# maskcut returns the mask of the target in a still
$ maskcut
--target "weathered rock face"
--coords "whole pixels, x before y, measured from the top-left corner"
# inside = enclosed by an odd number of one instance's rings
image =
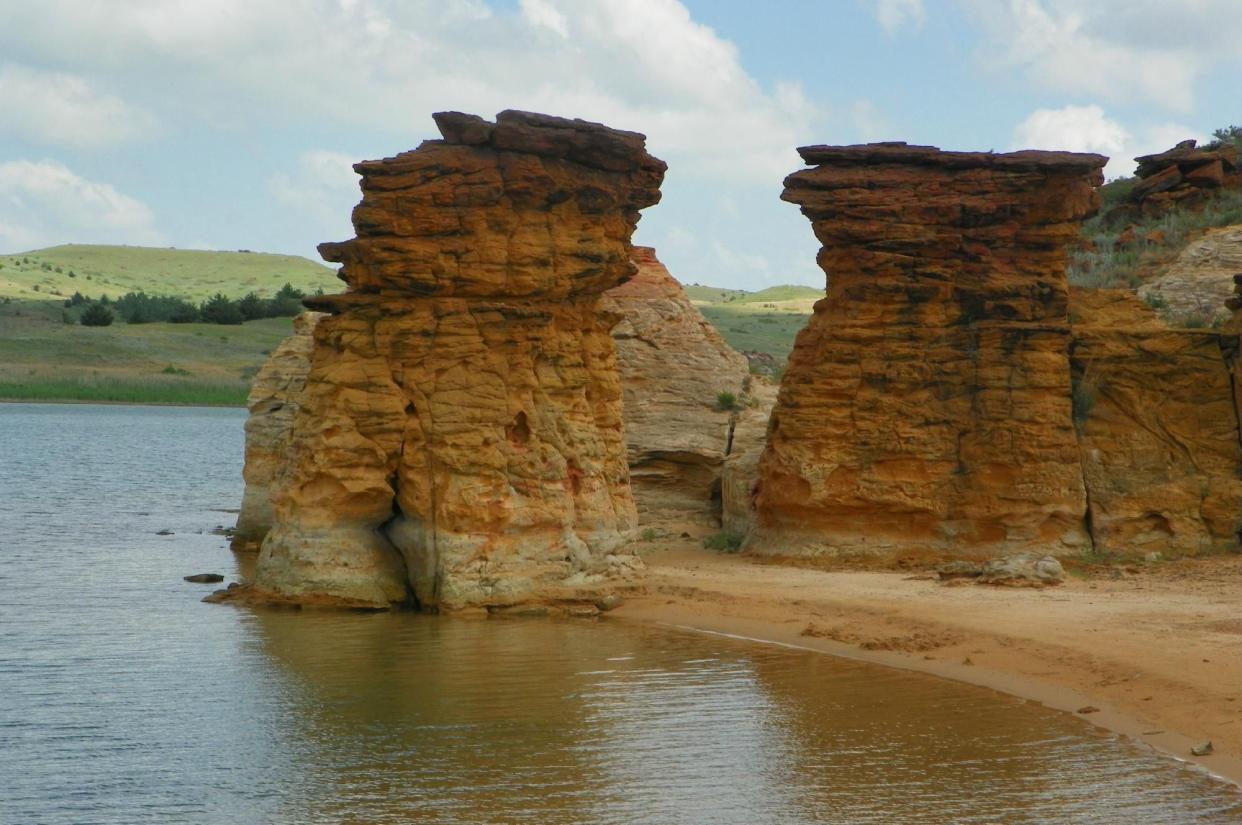
[[[729,453],[725,461],[721,477],[722,510],[721,523],[724,529],[744,536],[748,535],[754,525],[760,460],[764,450],[769,419],[776,402],[778,387],[755,375],[748,385],[746,403],[735,415]]]
[[[800,205],[823,246],[818,259],[828,276],[827,293],[797,341],[782,383],[761,463],[756,527],[747,546],[754,552],[807,554],[876,553],[889,555],[940,553],[979,557],[1030,549],[1056,553],[1076,552],[1087,546],[1084,490],[1070,407],[1065,245],[1077,235],[1078,221],[1096,208],[1104,156],[1052,152],[957,153],[899,143],[864,146],[802,148],[800,154],[813,167],[787,177],[783,199]]]
[[[1173,263],[1161,274],[1139,288],[1139,295],[1145,299],[1167,305],[1169,314],[1174,317],[1199,316],[1206,321],[1229,314],[1224,309],[1225,302],[1233,296],[1233,275],[1242,272],[1242,226],[1234,225],[1209,230],[1200,238],[1188,244]]]
[[[1075,290],[1071,296],[1074,324],[1071,358],[1074,378],[1074,411],[1080,434],[1083,469],[1090,508],[1090,527],[1096,552],[1124,556],[1141,556],[1149,552],[1184,555],[1235,548],[1242,523],[1242,452],[1230,372],[1237,348],[1237,337],[1207,330],[1177,330],[1168,328],[1128,290]]]
[[[727,393],[740,400],[749,368],[745,358],[730,348],[689,300],[680,284],[674,279],[649,247],[634,247],[634,260],[639,270],[632,280],[605,293],[602,308],[620,319],[612,330],[624,392],[625,423],[631,483],[643,519],[680,517],[713,522],[719,518],[719,484],[723,464],[730,447],[733,411],[719,407],[718,394]]]
[[[379,606],[405,601],[410,592],[423,607],[443,609],[596,599],[632,573],[638,561],[619,549],[637,520],[625,461],[621,388],[610,331],[598,307],[600,294],[632,277],[630,238],[642,208],[657,202],[665,165],[645,152],[643,136],[593,124],[519,112],[502,112],[494,124],[459,112],[435,115],[444,138],[393,158],[357,164],[364,197],[354,212],[355,240],[320,246],[325,259],[341,263],[347,294],[313,299],[314,307],[332,313],[319,323],[301,408],[295,417],[288,475],[274,496],[275,524],[261,550],[255,587],[286,596]]]
[[[272,524],[271,490],[289,452],[293,418],[299,407],[299,397],[305,384],[313,342],[312,332],[321,314],[307,311],[293,320],[293,333],[274,350],[253,379],[247,402],[249,414],[245,427],[245,463],[243,471],[245,488],[231,548],[238,551],[257,551]]]
[[[1160,215],[1172,208],[1193,208],[1204,203],[1208,191],[1222,187],[1242,185],[1242,178],[1238,173],[1238,152],[1231,144],[1198,148],[1196,140],[1187,140],[1162,153],[1137,157],[1136,177],[1140,180],[1130,192],[1130,201],[1144,215]]]

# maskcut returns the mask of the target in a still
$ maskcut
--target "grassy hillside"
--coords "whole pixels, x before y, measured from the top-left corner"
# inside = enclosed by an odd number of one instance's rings
[[[139,291],[182,298],[198,303],[218,292],[236,298],[250,292],[270,297],[286,282],[308,293],[339,290],[342,286],[329,268],[298,257],[247,252],[217,252],[113,246],[68,245],[0,257],[0,400],[65,400],[243,405],[250,379],[271,350],[291,331],[290,318],[254,320],[241,325],[148,323],[129,325],[119,318],[109,327],[83,327],[73,322],[81,308],[64,311],[63,300],[77,291],[91,299]],[[755,292],[691,284],[686,291],[734,349],[767,353],[783,364],[820,291],[804,286],[778,286]]]
[[[824,296],[824,290],[800,285],[782,285],[767,288],[753,293],[747,293],[736,301],[740,303],[754,304],[763,303],[783,303],[799,301],[813,303]]]
[[[251,378],[270,351],[293,330],[290,318],[261,319],[237,325],[151,323],[138,325],[119,323],[104,328],[63,324],[60,303],[0,300],[0,400],[60,400],[239,405],[244,404]]]
[[[93,300],[106,293],[113,298],[128,292],[144,291],[150,294],[172,295],[199,302],[218,292],[235,299],[253,291],[265,298],[287,282],[309,294],[321,289],[328,292],[339,291],[341,284],[332,269],[298,256],[248,252],[220,252],[119,246],[65,245],[10,255],[0,255],[0,296],[29,301],[71,296],[76,291]]]
[[[682,285],[689,298],[694,302],[717,303],[729,302],[745,296],[751,294],[745,290],[733,289],[696,284]]]

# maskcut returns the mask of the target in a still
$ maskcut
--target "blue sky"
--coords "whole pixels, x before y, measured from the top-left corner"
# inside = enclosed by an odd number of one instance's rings
[[[777,283],[823,284],[809,227],[794,207],[778,201],[783,176],[799,167],[795,145],[898,139],[956,149],[1068,148],[1111,155],[1110,176],[1130,172],[1129,159],[1242,120],[1242,39],[1235,35],[1242,0],[718,0],[16,0],[0,0],[0,254],[71,241],[284,252],[313,256],[316,242],[350,237],[349,212],[359,195],[350,162],[394,154],[435,135],[430,112],[453,108],[489,116],[507,107],[592,119],[648,134],[650,149],[671,164],[662,204],[646,211],[635,241],[653,246],[680,280],[754,289]]]

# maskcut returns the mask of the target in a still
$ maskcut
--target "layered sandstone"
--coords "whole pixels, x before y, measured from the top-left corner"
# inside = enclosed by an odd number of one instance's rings
[[[980,557],[1031,549],[1056,553],[1078,552],[1090,544],[1083,518],[1086,502],[1071,411],[1065,246],[1077,236],[1078,222],[1097,208],[1103,156],[1055,152],[961,153],[901,144],[877,144],[851,147],[805,147],[798,151],[812,168],[789,175],[782,198],[799,205],[823,245],[818,260],[828,277],[827,293],[791,353],[761,461],[756,526],[748,545],[753,551],[780,554],[947,554]]]
[[[643,136],[581,121],[508,111],[492,122],[456,112],[435,115],[443,137],[395,157],[356,164],[364,196],[354,211],[355,239],[319,247],[327,260],[341,263],[347,293],[307,300],[330,314],[316,326],[309,374],[294,424],[288,471],[274,497],[275,523],[262,548],[255,576],[257,590],[288,597],[375,606],[415,600],[423,608],[503,607],[538,602],[590,602],[629,578],[638,562],[621,548],[637,519],[628,481],[622,418],[622,393],[608,320],[599,311],[600,294],[633,276],[630,240],[641,209],[657,202],[665,165],[645,152]]]
[[[1236,548],[1242,520],[1242,450],[1230,371],[1237,348],[1237,337],[1209,330],[1169,329],[1149,307],[1127,290],[1075,290],[1072,296],[1073,337],[1072,342],[1073,398],[1089,506],[1089,524],[1096,553],[1134,558],[1154,551],[1164,555],[1190,555]]]
[[[1233,296],[1233,276],[1242,271],[1242,225],[1233,225],[1208,230],[1202,237],[1190,242],[1162,272],[1139,288],[1139,295],[1150,302],[1166,306],[1169,317],[1178,318],[1198,317],[1205,322],[1228,315],[1223,304]]]
[[[740,400],[748,373],[747,359],[732,349],[690,301],[682,287],[656,257],[654,248],[634,247],[634,260],[639,268],[634,278],[606,293],[601,307],[618,319],[613,333],[624,394],[624,410],[629,469],[633,491],[643,520],[678,518],[712,522],[719,518],[720,476],[730,448],[734,410],[718,403],[722,392]]]
[[[1210,191],[1221,187],[1242,185],[1238,170],[1238,152],[1232,144],[1221,144],[1197,148],[1197,141],[1192,139],[1181,142],[1171,149],[1161,153],[1137,157],[1136,176],[1139,180],[1130,192],[1129,200],[1144,215],[1160,215],[1174,208],[1194,208],[1204,203]]]
[[[306,311],[293,320],[293,333],[274,349],[254,377],[247,400],[248,416],[245,427],[244,493],[232,541],[232,549],[240,551],[257,551],[272,524],[271,490],[290,450],[293,419],[299,407],[299,398],[306,380],[313,343],[312,331],[321,314]]]

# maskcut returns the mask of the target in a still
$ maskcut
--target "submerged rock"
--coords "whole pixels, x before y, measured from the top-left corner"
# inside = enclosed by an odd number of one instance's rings
[[[665,165],[646,153],[643,136],[581,121],[510,111],[491,122],[456,112],[435,115],[444,138],[389,159],[358,163],[364,197],[353,213],[356,239],[319,247],[326,259],[341,263],[346,294],[307,299],[308,306],[331,314],[315,327],[310,369],[293,423],[289,462],[273,496],[275,519],[258,559],[254,587],[288,598],[383,606],[414,598],[422,607],[446,610],[558,602],[591,604],[632,579],[642,563],[624,547],[637,517],[629,486],[622,421],[622,391],[609,322],[599,311],[600,294],[634,276],[630,239],[641,209],[657,202]]]
[[[218,583],[224,581],[224,576],[220,574],[208,573],[200,573],[183,577],[184,581],[195,583]]]

